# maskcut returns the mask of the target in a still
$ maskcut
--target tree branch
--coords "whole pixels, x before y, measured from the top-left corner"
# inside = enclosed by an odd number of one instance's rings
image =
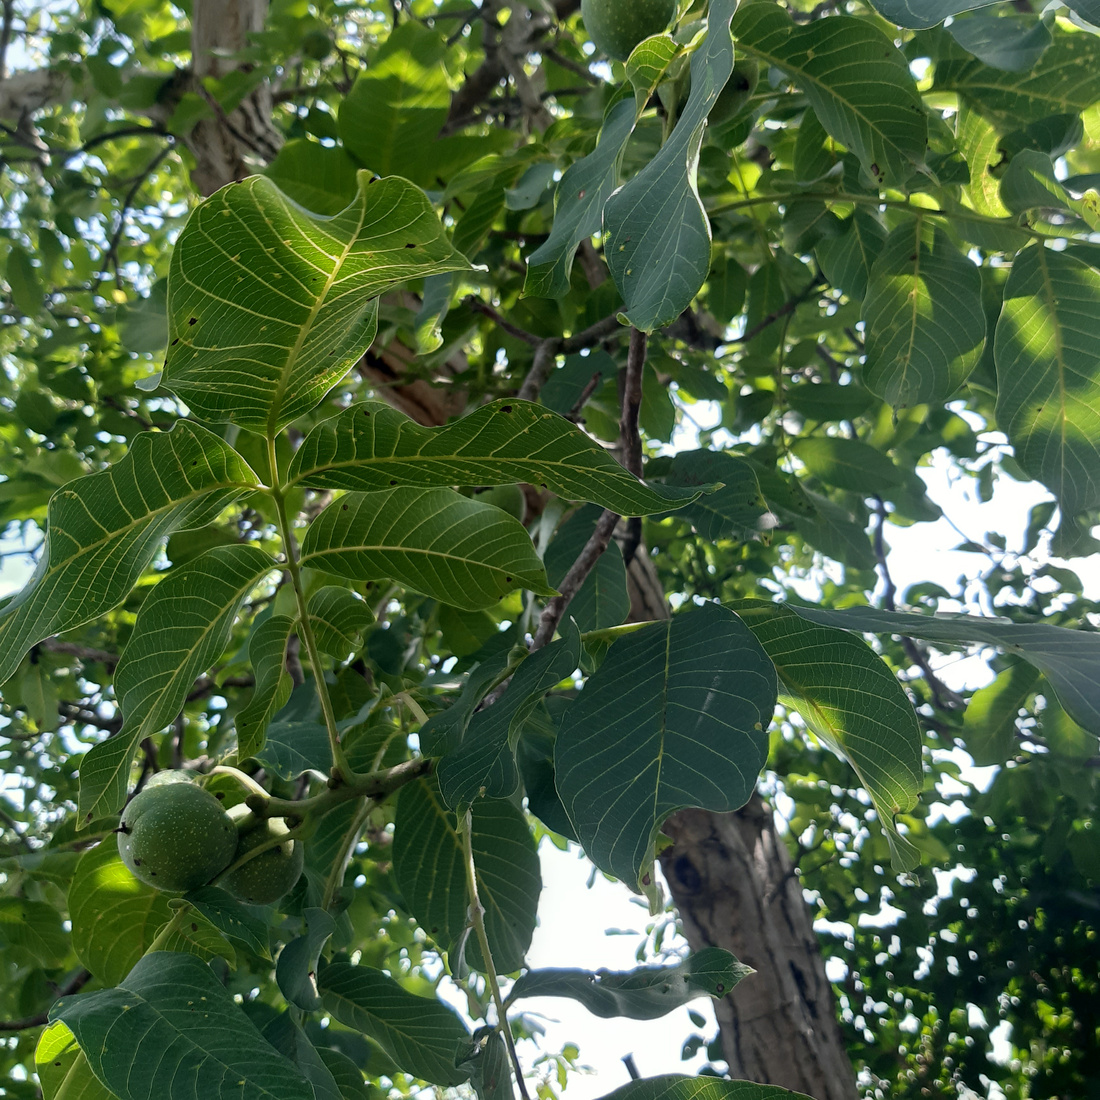
[[[0,1021],[0,1032],[16,1032],[44,1025],[49,1021],[49,1009],[35,1015],[11,1021]],[[93,976],[86,970],[79,970],[57,993],[57,1000],[77,993]]]

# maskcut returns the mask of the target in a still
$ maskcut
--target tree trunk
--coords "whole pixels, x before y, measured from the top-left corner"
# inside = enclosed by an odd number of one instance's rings
[[[855,1077],[837,1020],[834,999],[810,915],[786,847],[776,830],[771,809],[756,794],[743,809],[726,815],[686,809],[667,821],[663,830],[674,842],[661,856],[661,865],[692,949],[711,945],[726,948],[757,971],[715,1005],[723,1053],[732,1077],[783,1086],[821,1100],[856,1100]]]

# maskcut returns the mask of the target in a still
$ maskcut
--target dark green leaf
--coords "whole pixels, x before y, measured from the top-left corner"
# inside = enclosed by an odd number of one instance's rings
[[[185,895],[185,900],[205,916],[212,926],[232,941],[240,944],[249,951],[265,959],[270,958],[268,942],[268,926],[254,912],[237,901],[225,891],[215,886],[204,886]]]
[[[574,620],[582,632],[620,625],[630,612],[630,599],[627,587],[627,574],[622,552],[617,542],[612,540],[568,605],[568,616]],[[556,533],[544,556],[548,582],[555,587],[559,585],[585,546],[603,510],[591,506],[582,509],[568,519]],[[713,477],[708,484],[719,479]]]
[[[606,1095],[602,1100],[812,1100],[803,1094],[793,1092],[782,1086],[763,1085],[745,1081],[733,1081],[706,1075],[695,1078],[677,1075],[667,1075],[633,1081]]]
[[[295,624],[293,619],[286,616],[272,616],[256,627],[249,644],[249,660],[252,665],[255,681],[252,697],[235,719],[238,743],[238,760],[243,761],[256,755],[263,747],[268,725],[272,718],[289,700],[294,683],[285,667],[287,643]]]
[[[326,910],[318,908],[308,908],[303,911],[307,929],[306,934],[289,941],[279,955],[276,970],[276,978],[280,991],[287,1001],[306,1011],[315,1011],[321,1008],[321,999],[317,988],[316,977],[322,950],[336,928],[336,922]]]
[[[340,661],[344,660],[361,645],[364,630],[375,620],[370,606],[346,588],[338,586],[324,586],[310,597],[308,608],[312,626],[318,645],[322,651]]]
[[[242,1100],[313,1100],[312,1090],[298,1070],[267,1043],[206,965],[190,955],[159,951],[144,956],[117,988],[63,999],[55,1004],[50,1019],[64,1022],[73,1032],[96,1076],[122,1100],[199,1100],[220,1095],[226,1081],[231,1081],[234,1094]]]
[[[325,1008],[342,1023],[363,1033],[376,1042],[401,1070],[416,1078],[443,1086],[459,1085],[469,1076],[457,1067],[466,1058],[470,1038],[466,1027],[454,1012],[438,1000],[414,996],[380,970],[336,961],[323,967],[317,978]]]
[[[750,797],[767,754],[767,731],[776,701],[775,668],[748,628],[731,612],[713,603],[642,628],[615,642],[605,660],[570,707],[558,732],[555,761],[559,793],[588,856],[603,870],[616,875],[636,892],[651,871],[657,832],[666,818],[678,809],[693,806],[719,811],[736,809]]]

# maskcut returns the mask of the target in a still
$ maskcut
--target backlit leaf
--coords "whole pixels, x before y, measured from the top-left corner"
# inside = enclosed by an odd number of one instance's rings
[[[408,181],[392,177],[371,184],[370,173],[360,173],[358,194],[347,208],[332,217],[314,215],[295,204],[268,179],[259,175],[221,189],[194,210],[173,250],[168,289],[169,346],[162,382],[204,419],[233,422],[260,433],[273,433],[316,405],[368,348],[377,328],[377,297],[411,279],[466,268],[466,260],[452,248],[426,196]]]

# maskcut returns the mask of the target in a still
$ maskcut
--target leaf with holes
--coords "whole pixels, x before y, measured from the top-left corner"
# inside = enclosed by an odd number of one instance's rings
[[[123,600],[148,565],[163,537],[171,531],[199,528],[212,521],[228,503],[259,484],[257,477],[240,456],[210,431],[183,420],[169,432],[138,434],[127,456],[108,469],[68,483],[49,499],[45,548],[31,582],[0,608],[0,684],[12,675],[27,649],[50,635],[87,623],[115,607]]]
[[[419,780],[402,788],[395,819],[393,852],[394,874],[409,911],[421,926],[443,949],[453,953],[468,927],[468,899],[462,837],[457,831],[454,812],[446,807],[433,780]],[[472,846],[480,899],[485,912],[486,931],[494,966],[499,973],[511,973],[522,967],[534,933],[541,882],[539,858],[531,831],[521,810],[504,800],[480,799],[472,807]],[[479,946],[472,936],[465,946],[466,963],[477,971],[486,969]],[[461,961],[453,956],[450,961],[452,972],[457,970]]]
[[[490,505],[471,500],[450,489],[424,489],[401,487],[381,492],[348,494],[331,503],[311,525],[302,545],[302,565],[352,581],[390,579],[419,592],[467,610],[489,607],[515,588],[524,588],[541,595],[553,595],[545,580],[545,571],[523,526],[515,519]]]
[[[680,808],[698,807],[721,812],[736,809],[749,799],[767,755],[768,729],[776,702],[775,668],[753,635],[735,614],[716,604],[707,604],[660,623],[651,624],[618,640],[568,710],[557,735],[555,758],[558,791],[585,851],[600,869],[615,875],[636,892],[652,866],[656,834],[666,818]]]
[[[495,401],[444,427],[426,428],[381,402],[364,402],[317,426],[306,437],[289,467],[289,482],[311,488],[374,491],[397,486],[442,487],[461,485],[489,486],[526,482],[546,488],[569,500],[587,500],[628,516],[653,514],[690,502],[704,489],[691,491],[649,486],[630,475],[617,461],[574,424],[539,405],[517,400]]]
[[[407,180],[392,177],[371,183],[370,172],[360,172],[358,193],[350,205],[333,217],[314,215],[294,203],[267,177],[256,176],[221,189],[194,209],[172,253],[168,288],[169,345],[162,382],[202,419],[231,422],[270,435],[312,408],[344,376],[371,343],[377,327],[378,296],[413,279],[469,268],[464,258],[454,250],[426,196]]]

